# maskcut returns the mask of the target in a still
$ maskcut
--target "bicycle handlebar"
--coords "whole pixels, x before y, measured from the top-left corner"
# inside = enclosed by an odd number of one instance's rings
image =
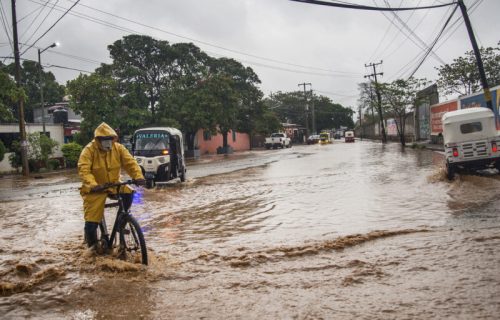
[[[138,185],[137,180],[127,180],[123,182],[112,183],[108,183],[101,185],[95,186],[97,187],[92,188],[91,193],[94,193],[103,191],[109,188],[118,187],[120,186],[133,184]]]

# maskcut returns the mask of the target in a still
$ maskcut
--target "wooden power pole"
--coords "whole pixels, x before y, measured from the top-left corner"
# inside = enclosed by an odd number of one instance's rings
[[[387,141],[387,137],[385,129],[384,121],[383,117],[381,101],[381,96],[380,91],[378,86],[377,75],[383,75],[383,73],[377,73],[376,70],[376,66],[382,64],[382,61],[378,62],[380,63],[375,63],[365,64],[365,67],[372,67],[373,69],[373,73],[368,75],[363,76],[366,78],[374,77],[376,96],[377,94],[377,104],[380,121],[381,131],[382,143],[386,143]]]
[[[18,111],[19,125],[20,137],[21,149],[22,167],[22,171],[24,176],[29,176],[29,170],[27,154],[27,148],[28,144],[26,139],[26,135],[24,113],[24,98],[20,93],[22,92],[21,75],[20,68],[21,70],[20,61],[19,46],[18,42],[17,23],[15,0],[11,0],[12,12],[13,36],[14,46],[15,68],[15,78],[17,86],[18,92]]]

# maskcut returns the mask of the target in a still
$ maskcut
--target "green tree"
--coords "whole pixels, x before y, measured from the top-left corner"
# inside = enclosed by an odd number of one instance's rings
[[[437,82],[439,88],[447,95],[455,94],[466,95],[477,92],[482,88],[478,68],[473,50],[466,52],[464,56],[455,58],[451,64],[446,64],[437,68],[439,78]],[[491,47],[486,48],[482,47],[480,50],[481,57],[483,61],[484,69],[489,87],[493,87],[500,84],[500,47],[493,48]]]
[[[324,129],[338,128],[344,126],[352,128],[354,125],[352,118],[354,112],[351,109],[335,103],[329,98],[324,96],[308,93],[305,98],[303,91],[296,91],[292,92],[279,92],[266,99],[270,109],[274,111],[282,122],[288,122],[298,124],[302,126],[312,128],[312,105],[314,104],[316,124],[318,132]],[[307,117],[306,116],[306,101],[308,106]],[[308,122],[306,125],[306,118]]]
[[[105,122],[114,128],[119,127],[120,123],[127,123],[129,120],[134,122],[134,114],[129,114],[128,109],[120,107],[120,97],[117,88],[117,82],[111,78],[94,73],[95,74],[87,75],[80,74],[77,79],[67,82],[67,90],[71,97],[70,102],[71,108],[77,112],[81,113],[83,120],[81,124],[81,140],[88,143],[93,137],[93,133],[95,129],[101,122]]]
[[[404,147],[406,143],[405,136],[405,129],[406,119],[411,112],[415,109],[415,105],[418,104],[417,97],[417,93],[429,83],[424,79],[419,79],[411,78],[407,80],[398,79],[390,83],[381,84],[381,91],[386,114],[395,118],[396,122],[397,132],[400,139],[400,143]]]
[[[313,98],[314,107],[315,111],[316,127],[319,133],[323,130],[330,130],[334,128],[339,128],[342,126],[350,128],[354,127],[353,117],[354,111],[349,108],[333,102],[330,98],[323,96],[318,96],[314,95]]]
[[[0,162],[3,161],[6,151],[6,148],[3,142],[0,139]]]
[[[175,59],[175,53],[167,41],[160,41],[148,36],[140,35],[128,35],[108,46],[109,51],[113,62],[110,67],[102,67],[100,72],[110,72],[118,81],[120,91],[129,94],[133,94],[134,99],[142,103],[146,97],[149,104],[149,108],[151,116],[150,122],[153,123],[156,119],[156,110],[162,90],[169,85],[173,62]]]
[[[8,74],[0,69],[0,122],[14,122],[15,120],[13,113],[15,109],[16,100],[18,90],[15,83]]]
[[[251,125],[244,125],[248,121],[252,121],[249,117],[252,112],[257,106],[262,97],[262,92],[256,87],[260,82],[259,78],[251,68],[245,67],[239,62],[233,59],[225,58],[220,58],[212,61],[211,68],[212,74],[211,81],[215,83],[213,89],[214,97],[217,102],[214,109],[219,132],[223,135],[223,149],[227,150],[228,145],[227,136],[230,130],[235,131],[239,129],[244,129],[251,132]]]
[[[34,122],[34,109],[40,107],[41,98],[40,97],[40,79],[39,66],[38,62],[27,60],[22,62],[21,75],[21,82],[26,94],[25,107],[25,118],[27,122]],[[50,105],[62,101],[65,92],[65,88],[57,82],[52,72],[46,72],[42,70],[42,74],[44,93],[44,105]],[[15,68],[15,64],[13,63],[4,68],[14,77]]]

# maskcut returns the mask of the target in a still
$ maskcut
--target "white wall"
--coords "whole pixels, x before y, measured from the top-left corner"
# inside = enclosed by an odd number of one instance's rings
[[[62,124],[46,124],[45,126],[47,132],[50,132],[50,138],[56,141],[59,145],[55,149],[55,151],[52,157],[62,157],[61,147],[64,143],[64,128]],[[19,132],[19,124],[0,124],[0,132],[5,133],[12,133]],[[26,124],[25,129],[26,127],[26,133],[30,133],[43,132],[43,128],[42,124]]]
[[[9,160],[9,156],[13,153],[5,153],[4,158],[0,163],[0,173],[9,173],[11,172],[16,171],[10,164]]]

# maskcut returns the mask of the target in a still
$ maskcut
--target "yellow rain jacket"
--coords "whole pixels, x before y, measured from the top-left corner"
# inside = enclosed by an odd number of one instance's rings
[[[84,213],[85,221],[94,222],[101,222],[103,215],[107,193],[90,193],[91,188],[107,183],[115,183],[120,181],[120,172],[122,167],[132,179],[144,179],[142,172],[136,161],[125,147],[116,141],[118,137],[116,133],[110,126],[103,122],[95,129],[94,138],[81,152],[78,163],[78,172],[82,182],[82,187],[79,189],[83,199]],[[114,139],[111,151],[106,151],[102,150],[100,143],[95,137],[110,137],[111,135]],[[132,192],[129,187],[126,192]],[[117,190],[113,188],[112,193]]]

